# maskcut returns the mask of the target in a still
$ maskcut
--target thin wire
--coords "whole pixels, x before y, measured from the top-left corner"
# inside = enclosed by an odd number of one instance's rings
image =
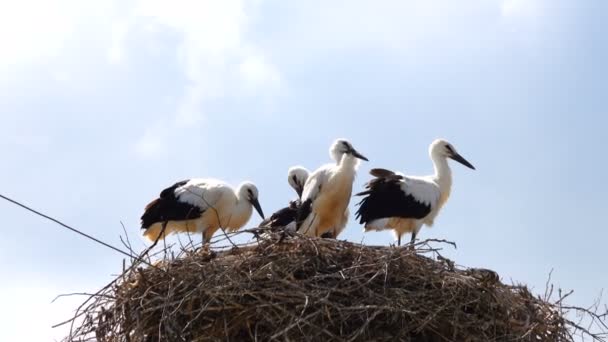
[[[102,241],[96,238],[78,230],[78,229],[71,227],[64,223],[54,218],[42,213],[23,204],[1,194],[0,193],[0,198],[1,198],[18,206],[40,216],[74,232],[104,246],[124,255],[129,257],[140,261],[146,264],[151,265],[144,260],[140,258]]]

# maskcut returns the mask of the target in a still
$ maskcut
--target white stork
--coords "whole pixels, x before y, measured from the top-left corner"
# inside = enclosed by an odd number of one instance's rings
[[[309,236],[320,237],[320,236],[337,238],[338,234],[344,229],[348,220],[348,206],[351,197],[353,184],[359,159],[368,161],[368,159],[355,150],[351,143],[343,139],[337,139],[330,148],[330,155],[336,163],[325,165],[316,170],[308,179],[304,187],[301,206],[298,211],[297,227],[299,233]]]
[[[309,171],[305,168],[301,166],[293,166],[288,171],[288,182],[291,187],[295,190],[298,195],[298,199],[302,199],[301,198],[304,188],[304,186],[309,177]]]
[[[288,206],[279,210],[269,217],[268,219],[264,220],[260,223],[260,227],[275,228],[283,228],[289,231],[295,232],[296,228],[296,221],[297,215],[301,202],[301,198],[305,184],[309,176],[309,172],[306,168],[299,166],[293,166],[288,171],[288,184],[294,189],[298,195],[298,199],[290,201]]]
[[[250,220],[253,206],[262,218],[264,218],[263,212],[258,201],[258,190],[256,186],[249,182],[242,183],[236,192],[227,184],[221,181],[213,179],[191,179],[178,182],[162,191],[159,197],[147,205],[141,220],[142,229],[145,229],[144,236],[156,243],[159,239],[163,239],[169,234],[179,232],[202,233],[203,244],[208,243],[215,232],[220,228],[230,231],[236,231],[242,227]]]
[[[356,195],[365,196],[359,204],[360,206],[356,214],[361,224],[365,224],[365,231],[393,229],[400,246],[402,235],[411,231],[411,243],[415,241],[416,236],[423,225],[432,226],[435,218],[448,199],[451,191],[452,181],[452,174],[446,158],[452,159],[474,170],[475,169],[467,160],[462,157],[450,143],[439,138],[430,145],[429,153],[434,165],[435,174],[421,177],[409,176],[383,169],[373,169],[370,173],[375,177],[366,186],[367,190]]]

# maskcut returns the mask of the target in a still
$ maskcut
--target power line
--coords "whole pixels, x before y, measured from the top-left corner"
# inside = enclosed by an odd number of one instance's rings
[[[6,196],[0,194],[0,198],[12,203],[35,214],[53,222],[76,233],[104,246],[124,255],[129,257],[140,261],[145,263],[149,265],[149,263],[142,259],[100,240],[79,230],[68,225],[54,218],[42,213]]]

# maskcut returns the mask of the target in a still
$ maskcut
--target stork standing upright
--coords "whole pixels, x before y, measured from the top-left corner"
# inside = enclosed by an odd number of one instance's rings
[[[236,192],[227,184],[221,181],[213,179],[191,179],[178,182],[162,191],[159,197],[147,205],[141,220],[141,225],[144,230],[144,236],[156,243],[159,239],[163,239],[169,234],[179,232],[201,232],[203,244],[208,243],[213,235],[220,227],[230,231],[236,231],[245,225],[250,219],[253,206],[262,218],[264,218],[263,212],[259,203],[257,186],[250,182],[245,182],[240,185]]]
[[[365,231],[393,229],[400,246],[402,235],[411,231],[411,242],[413,243],[419,231],[423,225],[432,226],[437,215],[450,196],[452,181],[452,174],[446,158],[452,159],[474,170],[473,165],[460,155],[450,143],[442,139],[437,139],[430,145],[429,153],[434,165],[435,174],[421,177],[409,176],[383,169],[373,169],[370,173],[375,177],[366,186],[367,190],[356,195],[365,196],[361,201],[356,215],[365,226]]]
[[[304,187],[301,205],[298,212],[297,228],[299,233],[315,237],[326,236],[335,238],[346,225],[348,218],[348,206],[352,192],[352,188],[358,164],[358,159],[369,161],[362,155],[346,139],[337,139],[330,148],[330,155],[335,163],[322,166],[310,175]]]
[[[299,166],[293,166],[288,171],[288,184],[294,189],[298,195],[298,199],[290,201],[288,206],[279,210],[270,216],[268,219],[264,220],[260,223],[260,227],[275,228],[283,228],[289,231],[295,232],[296,228],[296,220],[299,206],[301,205],[301,198],[305,184],[309,176],[309,171],[303,167]]]

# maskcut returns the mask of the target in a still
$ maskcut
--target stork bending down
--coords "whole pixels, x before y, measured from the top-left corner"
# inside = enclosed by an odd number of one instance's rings
[[[202,244],[208,243],[213,235],[220,227],[230,231],[235,231],[241,228],[250,220],[253,206],[262,218],[264,218],[258,199],[258,190],[255,185],[249,182],[242,183],[236,192],[228,185],[222,181],[211,179],[192,179],[179,182],[170,187],[163,190],[158,198],[147,205],[141,220],[142,229],[144,229],[144,235],[155,243],[172,233],[181,232],[187,232],[191,233],[198,232],[202,233]]]
[[[301,204],[301,196],[303,192],[304,186],[309,176],[309,171],[301,166],[296,166],[289,169],[288,174],[288,182],[298,195],[298,199],[290,201],[288,206],[277,211],[268,218],[260,223],[260,227],[275,228],[283,228],[289,231],[295,232],[296,228],[296,221],[298,210]]]
[[[461,156],[451,144],[444,140],[439,139],[430,144],[429,153],[434,165],[435,171],[434,175],[420,177],[408,176],[383,169],[373,169],[370,173],[375,177],[366,186],[367,190],[356,195],[365,196],[361,201],[356,216],[365,227],[365,231],[393,229],[400,246],[402,235],[409,232],[412,234],[411,239],[412,244],[423,225],[432,226],[437,215],[450,196],[452,181],[452,174],[446,158],[450,158],[470,168],[475,169],[468,161]]]
[[[298,199],[301,199],[304,190],[304,186],[309,177],[310,172],[305,168],[301,166],[293,166],[288,171],[288,182],[291,187],[295,190],[298,195]]]
[[[352,185],[354,180],[359,159],[368,160],[355,149],[350,142],[343,139],[337,139],[330,149],[330,155],[336,163],[325,165],[316,170],[308,179],[304,187],[301,206],[298,211],[297,228],[300,234],[317,237],[324,236],[336,238],[346,225],[348,218],[348,206],[352,192]]]

